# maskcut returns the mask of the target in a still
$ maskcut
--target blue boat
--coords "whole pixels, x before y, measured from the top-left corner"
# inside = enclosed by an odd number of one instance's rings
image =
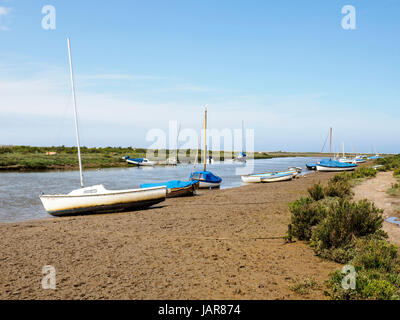
[[[190,178],[192,181],[196,181],[199,182],[199,188],[219,188],[222,181],[222,178],[219,177],[213,174],[212,172],[208,171],[198,171],[191,173]]]
[[[307,163],[306,166],[308,170],[316,170],[316,168],[317,164],[313,164]]]
[[[148,188],[165,186],[167,189],[167,193],[166,197],[170,198],[173,197],[178,197],[194,195],[195,190],[197,190],[199,186],[199,182],[197,181],[185,181],[175,180],[171,180],[166,182],[153,183],[149,183],[141,184],[140,187],[143,188]]]
[[[353,163],[344,163],[336,160],[328,159],[324,159],[322,160],[316,164],[316,170],[319,171],[332,172],[347,171],[351,171],[356,169],[357,168],[357,164]]]
[[[139,166],[154,166],[154,162],[151,161],[145,158],[131,158],[128,156],[127,156],[122,159],[125,159],[127,163],[132,164]]]

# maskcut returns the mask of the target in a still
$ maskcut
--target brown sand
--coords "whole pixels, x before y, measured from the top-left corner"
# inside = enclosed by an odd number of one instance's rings
[[[385,219],[391,216],[400,217],[398,209],[400,205],[400,198],[392,197],[385,192],[390,188],[392,184],[397,183],[397,180],[393,176],[393,172],[379,172],[375,178],[366,180],[352,190],[355,192],[354,199],[355,200],[367,199],[374,202],[377,207],[384,210],[383,215]],[[389,235],[389,241],[400,246],[400,227],[394,224],[385,221],[383,228]]]
[[[307,193],[306,188],[318,181],[326,182],[334,174],[328,173],[314,173],[288,182],[250,185],[233,189],[210,191],[201,191],[197,197],[169,199],[155,208],[135,212],[47,219],[20,223],[0,224],[0,299],[324,299],[324,282],[332,270],[339,269],[340,265],[319,259],[308,246],[301,242],[286,244],[282,238],[286,233],[290,217],[288,203]],[[43,265],[53,265],[56,269],[56,290],[44,290],[41,286]],[[314,279],[320,286],[304,295],[292,291],[290,287],[307,279]]]

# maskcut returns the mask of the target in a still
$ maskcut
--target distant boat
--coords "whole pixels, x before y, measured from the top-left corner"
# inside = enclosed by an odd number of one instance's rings
[[[316,164],[316,170],[318,171],[331,172],[350,171],[355,170],[358,164],[354,163],[349,163],[341,162],[337,160],[329,159],[325,159],[320,161]],[[330,128],[330,152],[331,154],[332,140],[332,128]]]
[[[236,155],[235,161],[240,162],[244,162],[244,164],[247,160],[247,156],[245,152],[244,139],[244,122],[242,119],[242,151]]]
[[[139,166],[154,166],[154,162],[149,160],[146,158],[131,158],[128,156],[127,156],[122,159],[125,159],[127,163]]]
[[[219,188],[222,182],[222,178],[213,174],[212,172],[206,170],[206,166],[208,158],[207,160],[207,142],[206,138],[207,118],[207,108],[205,108],[204,129],[204,156],[203,171],[200,171],[192,172],[190,176],[190,180],[199,182],[199,188]]]
[[[68,194],[44,195],[40,195],[40,199],[46,211],[50,214],[56,216],[62,216],[66,215],[111,212],[116,212],[147,207],[165,200],[166,196],[166,186],[152,188],[119,190],[106,190],[102,184],[84,188],[81,157],[78,125],[72,64],[70,44],[69,38],[67,38],[70,68],[70,72],[74,110],[75,126],[77,145],[80,175],[81,188],[73,191]]]
[[[149,183],[141,184],[140,187],[143,188],[147,188],[165,186],[167,189],[167,193],[166,197],[169,198],[176,197],[189,196],[194,195],[195,191],[199,188],[199,181],[189,181],[171,180],[171,181],[156,183]]]

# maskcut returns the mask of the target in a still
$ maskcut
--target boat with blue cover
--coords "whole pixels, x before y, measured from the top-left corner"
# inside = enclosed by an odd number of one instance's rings
[[[203,166],[203,171],[196,171],[191,173],[190,178],[191,181],[198,181],[199,183],[199,188],[208,188],[210,189],[215,188],[219,188],[222,182],[222,178],[216,175],[211,172],[206,170],[207,154],[206,132],[207,124],[207,108],[205,108],[204,129],[204,153],[203,157],[204,161]],[[197,157],[196,155],[196,159],[197,161]]]
[[[132,164],[139,166],[154,166],[154,162],[149,160],[145,158],[131,158],[128,156],[127,156],[122,159],[125,159],[127,163]]]
[[[199,181],[185,181],[175,180],[171,180],[166,182],[153,183],[149,183],[141,184],[140,187],[143,188],[147,188],[160,187],[165,186],[167,190],[167,194],[166,196],[167,198],[176,197],[189,196],[194,195],[195,191],[199,188]]]
[[[306,166],[308,170],[316,170],[316,165],[318,164],[308,163],[307,162]]]
[[[350,171],[354,170],[358,167],[356,163],[346,163],[331,159],[325,159],[323,160],[322,160],[316,164],[316,170],[319,171],[331,172]]]
[[[190,178],[192,181],[196,181],[199,182],[199,188],[219,188],[222,181],[222,178],[213,174],[212,172],[208,171],[197,171],[191,173]]]

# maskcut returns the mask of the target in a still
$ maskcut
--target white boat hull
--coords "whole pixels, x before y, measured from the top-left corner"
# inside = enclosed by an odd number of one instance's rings
[[[126,158],[126,162],[130,164],[133,164],[139,166],[154,166],[154,162],[150,161],[144,162],[145,161],[141,162],[138,162],[133,160],[127,159]]]
[[[60,216],[80,214],[107,212],[117,212],[147,207],[165,200],[166,194],[166,187],[161,187],[121,190],[107,190],[101,185],[76,190],[66,195],[41,195],[40,198],[45,209],[50,214],[56,216]]]
[[[261,182],[265,183],[274,182],[285,181],[292,180],[295,176],[294,174],[290,175],[290,174],[287,175],[275,177],[273,176],[267,177],[263,177],[261,178]]]
[[[316,170],[318,171],[329,172],[335,172],[348,171],[352,171],[356,169],[356,167],[330,167],[322,166],[317,164],[316,166]]]
[[[213,188],[219,188],[221,184],[220,182],[218,183],[213,183],[204,181],[200,181],[199,184],[199,188],[203,189],[208,188],[206,189]]]
[[[261,176],[255,176],[247,175],[243,175],[245,176],[241,176],[242,181],[245,183],[257,183],[261,182]]]

